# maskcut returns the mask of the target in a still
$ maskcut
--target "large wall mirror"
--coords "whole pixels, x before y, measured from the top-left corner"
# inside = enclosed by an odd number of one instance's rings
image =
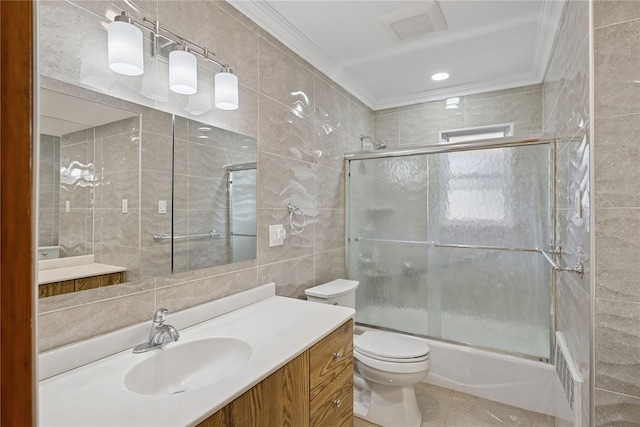
[[[39,205],[39,230],[38,257],[49,265],[52,258],[71,260],[75,257],[92,256],[95,263],[124,267],[127,282],[164,277],[206,268],[256,259],[256,173],[257,143],[255,138],[215,127],[206,123],[123,101],[84,89],[67,93],[43,88],[40,92]]]

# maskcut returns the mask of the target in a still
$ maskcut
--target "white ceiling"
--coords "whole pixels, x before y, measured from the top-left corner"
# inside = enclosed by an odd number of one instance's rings
[[[429,6],[427,0],[354,0],[348,1],[326,0],[227,0],[234,6],[302,57],[334,80],[374,110],[538,83],[542,82],[561,16],[565,0],[441,0],[437,2],[447,26],[445,30],[422,35],[399,42],[391,37],[380,19],[391,14],[400,14]],[[447,81],[435,82],[430,79],[431,74],[443,71],[452,75]]]

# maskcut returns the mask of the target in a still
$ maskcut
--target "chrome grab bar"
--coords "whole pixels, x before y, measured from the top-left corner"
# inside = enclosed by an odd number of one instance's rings
[[[361,241],[382,242],[380,243],[397,243],[410,244],[433,245],[434,243],[435,242],[419,241],[400,240],[382,239],[372,239],[356,237],[354,239],[356,242]]]
[[[434,247],[453,248],[470,249],[493,250],[506,251],[529,252],[539,252],[540,250],[536,248],[520,248],[508,247],[492,246],[472,245],[446,244],[434,243]]]
[[[576,265],[572,267],[564,267],[558,266],[548,254],[560,255],[569,254],[561,248],[557,248],[549,250],[545,250],[537,248],[521,248],[494,246],[474,245],[449,244],[426,241],[392,240],[394,239],[373,239],[354,237],[355,242],[366,241],[388,243],[417,244],[424,245],[433,245],[434,247],[447,248],[470,249],[490,250],[539,253],[543,255],[546,260],[550,263],[554,271],[565,271],[575,273],[582,279],[585,273],[589,271],[580,260]]]
[[[252,237],[256,237],[258,236],[254,234],[250,234],[234,233],[230,233],[230,236],[235,236]]]
[[[192,235],[174,236],[170,234],[153,234],[153,238],[155,242],[159,242],[163,240],[168,240],[173,238],[173,240],[178,240],[188,238],[197,238],[204,237],[217,238],[221,236],[221,232],[212,229],[209,233],[205,234]]]

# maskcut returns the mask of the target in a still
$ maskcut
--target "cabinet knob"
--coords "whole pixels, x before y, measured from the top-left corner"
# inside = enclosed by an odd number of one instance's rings
[[[341,401],[340,399],[337,399],[333,401],[333,403],[334,407],[338,408],[340,407],[342,402]]]
[[[333,353],[333,359],[337,360],[341,358],[342,357],[342,353],[340,352],[337,352]]]

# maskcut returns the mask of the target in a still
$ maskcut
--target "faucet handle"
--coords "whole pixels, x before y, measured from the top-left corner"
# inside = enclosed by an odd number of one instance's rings
[[[168,314],[168,310],[166,308],[162,308],[158,310],[157,310],[153,318],[153,322],[156,323],[163,323],[166,319],[166,315]]]

